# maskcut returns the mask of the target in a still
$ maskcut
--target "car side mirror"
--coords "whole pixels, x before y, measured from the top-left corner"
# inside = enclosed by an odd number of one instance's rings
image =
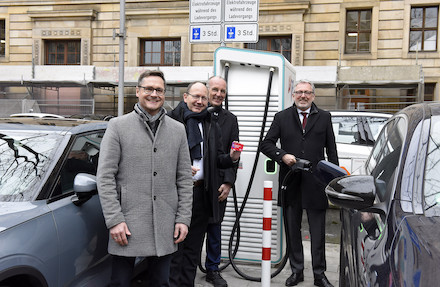
[[[73,187],[75,194],[75,195],[72,200],[75,205],[79,206],[81,205],[88,200],[94,195],[97,193],[97,189],[96,176],[90,174],[82,173],[78,173],[75,177],[74,179],[74,183]]]
[[[355,209],[363,211],[369,211],[376,212],[370,209],[374,204],[376,193],[376,184],[374,176],[356,175],[333,179],[326,187],[325,191],[329,200],[334,204],[338,206],[351,209]]]

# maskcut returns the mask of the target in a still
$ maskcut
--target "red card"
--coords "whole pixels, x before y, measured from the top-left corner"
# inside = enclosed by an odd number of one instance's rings
[[[232,144],[232,147],[231,148],[235,151],[242,151],[243,149],[243,147],[244,145],[236,141],[235,140]]]

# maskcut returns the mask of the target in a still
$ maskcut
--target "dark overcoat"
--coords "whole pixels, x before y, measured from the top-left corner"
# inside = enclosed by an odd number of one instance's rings
[[[229,153],[231,147],[232,141],[239,141],[239,130],[237,117],[234,114],[227,110],[222,108],[217,108],[213,113],[214,117],[221,129],[222,137],[222,144],[224,153]],[[236,179],[237,169],[237,165],[232,168],[224,169],[220,169],[220,177],[222,183],[229,183],[234,184]],[[223,220],[226,208],[227,200],[220,202],[219,204],[221,219]]]
[[[317,177],[313,175],[313,171],[319,161],[325,159],[325,152],[329,161],[338,165],[338,158],[334,134],[331,119],[331,114],[327,111],[319,109],[313,102],[304,133],[302,128],[296,106],[294,105],[276,114],[269,130],[261,145],[261,152],[278,163],[280,166],[279,178],[280,182],[280,188],[283,181],[290,168],[282,161],[282,157],[286,154],[293,154],[295,157],[311,161],[312,165],[312,173],[305,171],[298,171],[294,172],[285,194],[284,199],[286,204],[291,204],[295,200],[301,200],[303,209],[326,209],[328,206],[328,201],[324,190],[325,186]],[[279,139],[281,147],[276,146]],[[279,199],[281,198],[280,189],[279,191]]]
[[[232,173],[234,164],[229,154],[224,152],[223,150],[221,130],[213,114],[208,112],[208,116],[201,121],[203,128],[203,157],[205,190],[207,191],[205,199],[211,211],[210,218],[212,223],[222,222],[223,214],[221,213],[220,204],[218,200],[218,189],[223,182],[220,176],[220,169],[230,169],[227,173]],[[169,116],[181,122],[186,126],[184,119],[184,107],[185,103],[181,102],[176,108],[168,113]]]

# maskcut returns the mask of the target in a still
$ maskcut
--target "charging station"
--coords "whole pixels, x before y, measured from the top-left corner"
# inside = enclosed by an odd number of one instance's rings
[[[237,116],[240,134],[240,142],[245,145],[241,155],[235,188],[238,205],[242,204],[249,190],[247,201],[239,222],[239,248],[234,260],[261,262],[263,203],[263,181],[272,181],[273,185],[272,224],[271,249],[271,261],[274,265],[281,261],[286,247],[282,213],[281,208],[277,206],[278,176],[278,165],[261,153],[257,154],[259,143],[263,131],[265,136],[273,120],[274,114],[293,104],[293,100],[291,95],[295,78],[295,68],[279,53],[240,49],[227,47],[218,47],[214,55],[214,74],[226,78],[228,92],[225,107]],[[228,200],[225,217],[222,226],[222,257],[228,258],[229,239],[236,220],[236,213],[233,201],[230,196]],[[264,131],[262,126],[265,122]]]

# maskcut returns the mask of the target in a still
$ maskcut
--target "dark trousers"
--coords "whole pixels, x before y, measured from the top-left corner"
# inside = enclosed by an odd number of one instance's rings
[[[322,278],[326,269],[325,250],[325,225],[326,209],[306,209],[309,227],[311,242],[312,265],[314,277],[316,279]],[[286,220],[289,236],[289,241],[287,243],[289,246],[289,259],[292,272],[295,273],[303,272],[304,268],[304,255],[302,241],[301,226],[303,210],[297,206],[286,206]]]
[[[205,267],[207,271],[218,271],[219,269],[218,267],[220,263],[221,257],[221,223],[210,223],[207,228],[206,241],[206,256]]]
[[[169,281],[170,263],[173,255],[167,255],[160,257],[154,256],[145,258],[148,267],[146,271],[149,274],[145,277],[148,277],[150,284],[147,286],[168,287],[169,285]],[[112,255],[112,268],[111,281],[110,286],[113,287],[130,287],[133,274],[135,261],[136,257],[128,257]]]
[[[188,234],[185,240],[178,245],[178,251],[174,254],[171,262],[170,281],[170,285],[174,287],[193,287],[197,269],[200,259],[200,255],[203,243],[203,239],[207,229],[208,221],[211,213],[205,197],[206,192],[203,186],[198,186],[193,188],[193,201],[192,216]]]

